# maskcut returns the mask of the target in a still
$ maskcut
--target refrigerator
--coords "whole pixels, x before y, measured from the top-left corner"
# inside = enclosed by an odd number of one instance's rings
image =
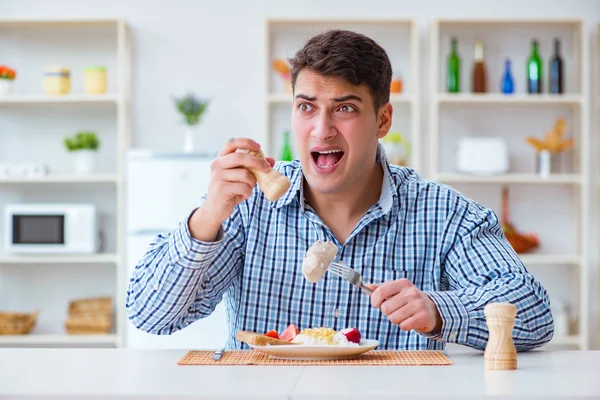
[[[201,198],[207,191],[210,177],[210,165],[214,157],[198,154],[163,153],[142,150],[132,150],[128,153],[127,168],[126,211],[127,237],[127,285],[137,263],[147,250],[150,243],[160,233],[168,233],[174,230],[182,220],[186,218],[193,209],[198,206]],[[125,346],[130,348],[157,349],[216,349],[225,346],[228,335],[225,306],[222,301],[210,316],[196,321],[185,328],[170,335],[154,335],[139,330],[128,319],[126,325]]]

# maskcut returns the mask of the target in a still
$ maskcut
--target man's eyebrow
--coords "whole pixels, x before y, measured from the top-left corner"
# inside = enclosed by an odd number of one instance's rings
[[[294,97],[296,98],[305,99],[303,100],[311,101],[315,101],[316,99],[316,97],[310,97],[306,95],[302,94],[298,94]]]
[[[335,102],[341,102],[349,100],[356,100],[360,102],[362,102],[362,98],[356,95],[348,95],[340,97],[331,99]],[[298,94],[294,97],[310,101],[315,101],[317,98],[313,96],[313,97],[308,96],[303,94]]]
[[[359,96],[355,95],[346,95],[348,96],[344,96],[337,98],[332,99],[336,102],[341,102],[349,100],[356,100],[360,102],[362,102],[362,100]]]

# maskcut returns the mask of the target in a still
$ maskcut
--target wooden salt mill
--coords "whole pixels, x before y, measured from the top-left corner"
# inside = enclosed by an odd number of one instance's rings
[[[268,200],[272,202],[275,201],[285,194],[291,185],[290,180],[285,176],[281,174],[275,169],[271,169],[268,171],[249,169],[249,170],[255,177],[260,188],[263,192]],[[261,158],[266,159],[262,151],[255,152],[246,150],[239,149],[235,152],[244,152]]]
[[[490,370],[512,370],[517,369],[517,352],[512,337],[512,331],[514,326],[516,314],[516,308],[513,304],[507,303],[492,303],[485,306],[484,311],[489,332],[489,339],[484,354],[484,359],[485,369]]]

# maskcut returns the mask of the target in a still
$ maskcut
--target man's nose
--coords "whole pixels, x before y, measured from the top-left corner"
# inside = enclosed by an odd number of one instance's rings
[[[315,124],[311,133],[311,138],[321,141],[325,141],[333,137],[338,133],[334,125],[330,114],[326,112],[321,112],[318,116],[315,122]]]

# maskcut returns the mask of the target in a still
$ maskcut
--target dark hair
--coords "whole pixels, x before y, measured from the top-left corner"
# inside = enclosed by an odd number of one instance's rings
[[[291,66],[291,84],[294,89],[296,80],[300,71],[306,68],[320,75],[339,77],[354,85],[365,84],[369,89],[373,98],[374,106],[376,113],[380,106],[389,101],[390,87],[392,75],[392,67],[386,51],[373,40],[362,34],[346,30],[329,30],[311,38],[289,61]]]

